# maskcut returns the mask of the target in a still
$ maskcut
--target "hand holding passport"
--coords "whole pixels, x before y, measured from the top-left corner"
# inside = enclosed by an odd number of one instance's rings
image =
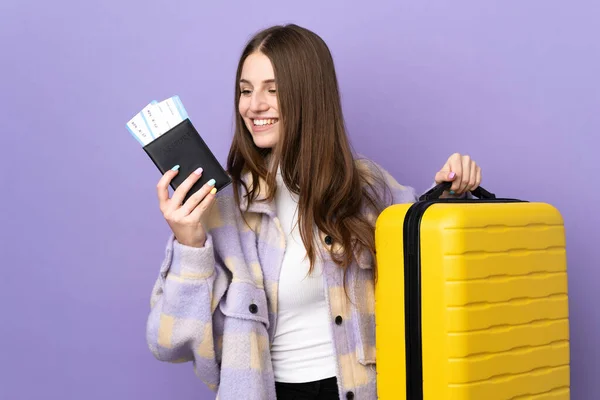
[[[127,128],[135,139],[140,143],[155,165],[163,175],[175,166],[179,164],[179,172],[172,180],[170,185],[175,191],[189,175],[199,168],[203,170],[203,174],[185,195],[184,202],[210,180],[215,179],[215,187],[218,191],[232,182],[230,178],[194,127],[178,96],[174,96],[161,102],[153,101],[146,106],[127,123]]]

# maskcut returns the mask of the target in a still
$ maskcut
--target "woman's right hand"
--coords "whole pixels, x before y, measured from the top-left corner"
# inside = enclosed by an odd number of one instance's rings
[[[184,204],[183,201],[187,193],[202,175],[202,169],[198,169],[188,176],[174,192],[172,197],[169,199],[169,188],[171,180],[178,174],[178,167],[175,169],[169,170],[163,175],[157,185],[157,189],[160,207],[162,213],[167,222],[174,234],[177,241],[182,244],[192,247],[203,247],[206,240],[206,232],[202,225],[202,221],[215,199],[216,188],[214,188],[214,180],[210,181],[189,197]]]

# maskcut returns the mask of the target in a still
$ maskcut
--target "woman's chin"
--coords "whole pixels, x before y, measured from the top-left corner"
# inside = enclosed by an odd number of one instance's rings
[[[257,134],[253,134],[253,140],[255,145],[259,148],[267,149],[268,148],[272,148],[276,146],[278,138],[278,136],[276,133],[272,133],[266,134],[261,133]]]

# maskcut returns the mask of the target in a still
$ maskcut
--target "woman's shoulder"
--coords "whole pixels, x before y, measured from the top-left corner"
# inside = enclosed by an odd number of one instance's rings
[[[417,197],[415,189],[410,186],[400,184],[392,174],[381,165],[375,161],[358,154],[355,158],[355,163],[357,170],[361,175],[363,182],[371,188],[375,193],[379,197],[387,204],[406,203],[415,201]]]
[[[360,174],[371,182],[377,178],[384,178],[386,174],[390,173],[386,170],[379,164],[373,160],[359,154],[360,155],[355,156],[354,162],[357,169]]]
[[[406,187],[402,185],[392,176],[392,174],[381,165],[375,161],[361,155],[355,156],[355,165],[365,184],[377,187],[380,190],[382,186],[391,187],[395,187],[399,189]]]

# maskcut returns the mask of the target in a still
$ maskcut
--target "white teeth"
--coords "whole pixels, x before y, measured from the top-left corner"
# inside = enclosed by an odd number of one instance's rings
[[[254,125],[259,126],[261,126],[273,124],[278,121],[276,120],[278,119],[256,119],[254,120],[253,121]]]

